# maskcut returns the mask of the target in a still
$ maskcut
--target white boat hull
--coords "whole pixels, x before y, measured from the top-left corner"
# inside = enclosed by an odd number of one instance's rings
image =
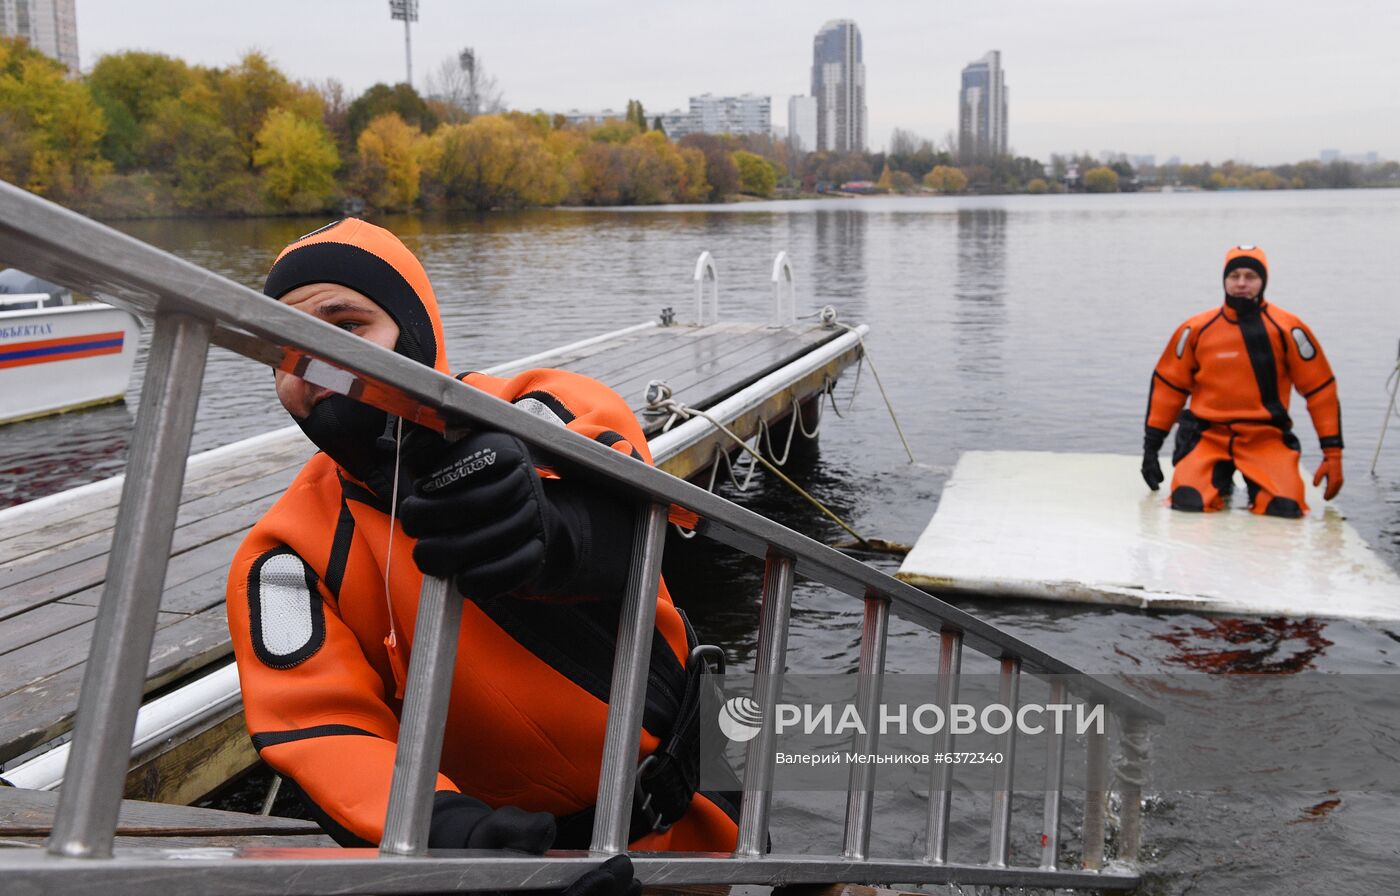
[[[123,399],[136,355],[140,327],[137,318],[128,312],[99,302],[50,308],[9,311],[0,311],[0,424]]]

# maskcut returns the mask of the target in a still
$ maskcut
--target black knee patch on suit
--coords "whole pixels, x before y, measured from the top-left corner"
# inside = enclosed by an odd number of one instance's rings
[[[1287,518],[1300,518],[1303,513],[1297,501],[1281,496],[1273,496],[1265,509],[1265,515]]]
[[[1173,509],[1192,512],[1202,512],[1204,508],[1204,503],[1201,495],[1197,489],[1189,486],[1178,486],[1171,494],[1171,505]]]
[[[1220,493],[1222,497],[1227,497],[1232,494],[1234,485],[1233,478],[1235,467],[1231,461],[1224,460],[1214,463],[1211,479],[1213,487]]]

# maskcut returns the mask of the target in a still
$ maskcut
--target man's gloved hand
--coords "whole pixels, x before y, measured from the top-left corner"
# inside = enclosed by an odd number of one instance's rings
[[[619,599],[625,589],[636,522],[636,504],[617,489],[581,475],[544,481],[537,472],[528,447],[515,437],[495,431],[476,432],[451,445],[424,431],[405,441],[405,455],[417,474],[412,494],[401,502],[399,512],[405,532],[418,540],[412,556],[424,574],[454,578],[463,595],[479,601],[510,594]]]
[[[1338,494],[1342,487],[1344,482],[1342,467],[1342,449],[1335,447],[1323,448],[1324,459],[1316,470],[1313,482],[1314,487],[1320,485],[1324,478],[1328,481],[1324,494],[1324,499],[1330,501]]]
[[[1166,431],[1152,427],[1147,427],[1144,436],[1141,474],[1148,487],[1153,491],[1157,491],[1164,480],[1164,476],[1159,462],[1158,455],[1167,435]]]
[[[423,473],[415,482],[414,494],[404,499],[399,510],[405,532],[418,540],[412,557],[425,574],[453,578],[464,595],[476,599],[487,599],[529,587],[544,574],[547,561],[554,559],[567,563],[568,540],[563,521],[545,492],[526,445],[512,436],[494,431],[475,432],[452,444],[445,444],[431,452],[415,448],[417,468]]]
[[[556,836],[556,825],[553,816],[545,812],[528,812],[512,805],[493,810],[481,801],[463,794],[447,791],[438,791],[435,796],[429,831],[429,847],[449,849],[502,849],[540,855],[551,846]]]
[[[618,855],[608,860],[597,868],[587,872],[572,884],[563,890],[561,896],[640,896],[642,888],[640,881],[635,879],[633,866],[628,855]]]

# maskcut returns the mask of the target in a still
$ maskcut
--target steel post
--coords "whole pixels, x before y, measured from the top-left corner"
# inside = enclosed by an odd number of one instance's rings
[[[945,629],[940,634],[939,668],[936,700],[946,722],[934,736],[932,750],[934,761],[930,763],[930,790],[928,836],[926,861],[937,864],[946,863],[951,802],[953,763],[936,761],[939,755],[952,752],[953,738],[949,720],[952,704],[957,698],[961,666],[962,636],[960,632]]]
[[[1121,799],[1118,859],[1132,864],[1138,861],[1142,835],[1142,792],[1146,771],[1149,746],[1145,723],[1139,718],[1130,716],[1122,720],[1122,756],[1116,773]]]
[[[73,743],[47,849],[53,854],[74,857],[110,857],[163,588],[212,328],[208,321],[180,314],[158,316],[149,349],[140,407],[128,459],[109,563],[75,717]]]
[[[1061,728],[1047,734],[1047,760],[1042,833],[1042,853],[1040,867],[1047,870],[1058,869],[1058,850],[1063,782],[1063,773],[1066,736]],[[1062,680],[1055,680],[1051,685],[1050,704],[1055,705],[1068,705],[1067,686]]]
[[[597,853],[618,854],[627,848],[645,698],[669,505],[662,503],[651,503],[640,519],[635,533],[626,598],[622,608],[614,664],[591,850]]]
[[[865,598],[864,617],[858,679],[857,710],[865,723],[865,732],[857,735],[854,747],[857,754],[874,754],[878,749],[878,712],[881,699],[888,633],[889,601],[873,593]],[[852,764],[848,786],[843,856],[860,861],[868,857],[876,764],[868,762]]]
[[[759,630],[759,652],[756,666],[754,698],[761,708],[763,721],[759,734],[747,746],[741,811],[736,854],[747,857],[761,856],[766,852],[768,820],[775,761],[773,715],[776,705],[781,698],[794,579],[794,562],[792,558],[770,551],[766,562]]]
[[[1083,867],[1087,870],[1097,871],[1103,868],[1105,841],[1105,824],[1108,784],[1107,730],[1103,732],[1089,732],[1086,739],[1087,765],[1086,788],[1082,837],[1083,843]]]
[[[425,576],[421,587],[392,780],[380,853],[384,855],[419,856],[426,854],[436,778],[438,773],[463,612],[463,598],[448,579]]]
[[[999,688],[999,702],[1009,713],[1008,728],[1003,737],[1003,760],[995,769],[992,805],[991,834],[989,864],[995,867],[1006,867],[1009,860],[1009,835],[1012,801],[1014,790],[1014,771],[1016,736],[1016,716],[1019,700],[1019,681],[1021,661],[1014,657],[1006,657],[1001,660],[1001,668]]]

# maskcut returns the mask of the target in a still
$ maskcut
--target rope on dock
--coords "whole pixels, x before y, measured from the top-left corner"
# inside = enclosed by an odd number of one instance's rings
[[[1390,390],[1390,401],[1387,407],[1380,434],[1370,469],[1371,474],[1374,475],[1380,452],[1391,417],[1397,415],[1396,401],[1397,397],[1397,389],[1400,389],[1400,356],[1398,356],[1395,368],[1391,372],[1388,377],[1386,383]]]
[[[819,317],[823,326],[829,328],[840,328],[854,334],[861,349],[860,362],[857,367],[855,386],[858,387],[861,368],[868,358],[879,391],[911,464],[915,463],[915,459],[892,404],[884,388],[874,361],[857,328],[840,321],[834,306],[826,305],[819,311],[803,317]],[[853,406],[855,395],[854,387],[850,402]],[[833,409],[837,411],[838,416],[843,416],[836,407],[833,399]]]
[[[863,546],[870,550],[874,550],[874,546],[835,512],[815,498],[803,487],[792,481],[791,477],[778,468],[754,448],[750,448],[748,443],[737,435],[729,428],[709,414],[693,407],[687,406],[668,396],[663,399],[659,390],[650,406],[673,413],[679,420],[687,420],[698,417],[729,437],[737,447],[748,453],[756,463],[762,463],[763,467],[803,497],[807,501],[846,531]],[[714,492],[714,481],[718,471],[718,461],[710,473],[710,490]],[[797,406],[797,399],[794,395],[792,413],[801,414],[801,406]],[[753,476],[753,471],[751,467],[745,481],[745,485]],[[716,447],[715,449],[725,456],[725,462],[728,462],[728,455]],[[798,420],[793,420],[792,427],[797,427]],[[732,466],[728,473],[735,474]],[[790,432],[790,444],[791,448],[791,430]]]

